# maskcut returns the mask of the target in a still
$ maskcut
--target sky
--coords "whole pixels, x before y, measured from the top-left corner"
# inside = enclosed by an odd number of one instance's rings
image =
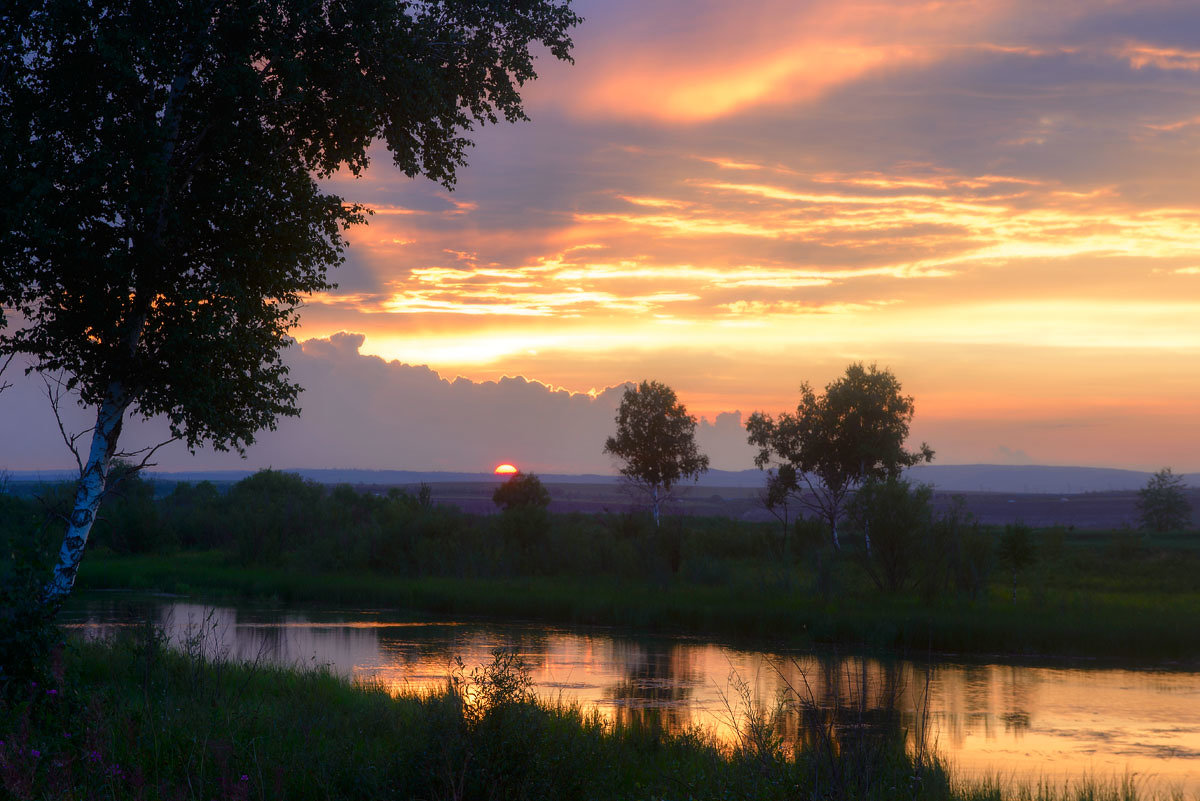
[[[929,442],[941,463],[1062,464],[1200,472],[1200,6],[1186,2],[1096,0],[947,2],[587,0],[572,4],[586,20],[575,32],[574,66],[541,57],[539,80],[525,87],[529,122],[482,128],[453,192],[398,172],[381,147],[363,178],[334,177],[326,188],[375,210],[368,225],[353,229],[337,289],[307,301],[289,358],[309,381],[302,417],[263,437],[244,462],[221,454],[170,452],[163,468],[264,466],[482,470],[501,460],[557,472],[609,471],[614,465],[601,451],[623,383],[649,378],[668,383],[702,423],[715,467],[751,467],[740,424],[750,412],[794,409],[802,381],[821,388],[856,360],[890,368],[915,400],[912,440]],[[0,467],[68,465],[52,421],[9,433],[23,443]],[[45,404],[27,385],[0,396],[1,404]]]

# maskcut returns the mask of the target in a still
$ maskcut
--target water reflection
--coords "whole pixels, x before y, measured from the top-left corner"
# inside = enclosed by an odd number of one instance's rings
[[[691,639],[641,638],[540,626],[503,626],[447,621],[410,621],[385,612],[214,607],[190,602],[96,597],[80,600],[66,612],[70,622],[95,637],[149,618],[165,628],[174,646],[210,656],[293,666],[325,666],[346,677],[380,682],[392,692],[433,690],[443,686],[458,656],[470,667],[487,663],[495,647],[515,648],[531,667],[536,689],[545,698],[582,704],[616,720],[678,730],[699,725],[732,743],[747,711],[772,711],[781,695],[789,699],[774,722],[776,734],[792,744],[825,735],[833,747],[880,747],[892,737],[913,749],[928,748],[949,757],[963,776],[988,773],[1055,780],[1085,774],[1120,777],[1127,772],[1193,793],[1200,792],[1200,674],[1179,672],[905,662],[835,654],[748,651]]]

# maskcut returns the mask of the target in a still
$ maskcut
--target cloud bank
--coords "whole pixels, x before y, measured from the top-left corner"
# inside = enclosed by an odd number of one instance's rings
[[[625,384],[609,387],[593,394],[573,393],[519,377],[484,382],[443,378],[436,371],[359,353],[365,338],[362,334],[339,333],[325,339],[311,339],[289,350],[287,359],[293,379],[306,389],[300,399],[301,417],[280,420],[278,430],[263,432],[242,461],[235,455],[202,451],[193,457],[180,447],[165,448],[157,459],[159,470],[329,467],[336,468],[434,470],[489,472],[499,463],[510,462],[529,472],[613,473],[615,465],[602,451],[605,438],[614,431],[614,418]],[[61,440],[38,379],[15,377],[15,386],[0,396],[0,470],[69,468],[72,458]],[[702,450],[710,455],[714,467],[739,470],[753,466],[739,411],[702,420],[696,435]],[[163,438],[164,427],[154,422],[131,421],[122,437],[122,447],[140,447]],[[83,410],[67,408],[67,426],[74,432],[89,425]]]

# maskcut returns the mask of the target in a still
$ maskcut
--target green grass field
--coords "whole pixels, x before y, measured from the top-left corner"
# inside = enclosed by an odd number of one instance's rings
[[[727,634],[792,644],[831,643],[913,653],[937,652],[1172,659],[1200,657],[1200,643],[1188,634],[1200,623],[1200,592],[1194,590],[1196,554],[1188,542],[1172,560],[1152,554],[1115,570],[1102,545],[1072,544],[1057,565],[1046,565],[1022,579],[1015,605],[1006,582],[998,579],[975,601],[880,595],[849,574],[826,599],[812,589],[816,577],[798,568],[788,581],[742,563],[721,583],[701,583],[678,577],[657,582],[602,577],[553,576],[405,578],[366,572],[309,572],[290,568],[237,567],[221,553],[184,553],[168,556],[88,556],[79,577],[79,588],[151,590],[297,603],[385,606],[416,615],[469,615],[505,619],[530,619],[562,624],[608,624],[646,631]],[[1161,560],[1165,569],[1155,578],[1142,578],[1152,564]]]

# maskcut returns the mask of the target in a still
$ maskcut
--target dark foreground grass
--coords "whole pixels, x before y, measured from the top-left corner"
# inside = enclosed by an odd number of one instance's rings
[[[0,795],[17,799],[682,799],[998,799],[1009,798],[1134,800],[1139,794],[1130,784],[1085,783],[1074,787],[1015,787],[999,782],[955,784],[940,761],[905,751],[903,733],[895,728],[839,727],[838,721],[807,708],[800,747],[786,749],[764,712],[745,716],[738,745],[724,747],[702,732],[669,733],[646,725],[615,725],[573,707],[547,705],[533,700],[518,660],[500,651],[491,667],[448,681],[444,692],[393,698],[377,686],[354,686],[327,674],[202,660],[167,649],[158,633],[150,629],[109,644],[69,642],[47,680],[21,688],[0,706]]]
[[[657,631],[727,634],[799,645],[814,643],[848,645],[919,654],[931,652],[1194,660],[1200,657],[1200,642],[1190,635],[1200,618],[1200,593],[1119,588],[1072,588],[1045,595],[1023,590],[1015,604],[1009,601],[1002,586],[990,596],[971,603],[958,598],[935,602],[900,596],[835,594],[826,601],[802,585],[784,586],[769,581],[702,584],[677,578],[656,583],[597,577],[552,576],[501,578],[445,577],[406,578],[367,573],[324,573],[287,569],[237,567],[220,553],[185,553],[172,556],[116,557],[90,554],[78,576],[80,589],[121,588],[298,602],[387,606],[410,614],[487,616],[502,619],[534,619],[563,624],[602,624]]]

